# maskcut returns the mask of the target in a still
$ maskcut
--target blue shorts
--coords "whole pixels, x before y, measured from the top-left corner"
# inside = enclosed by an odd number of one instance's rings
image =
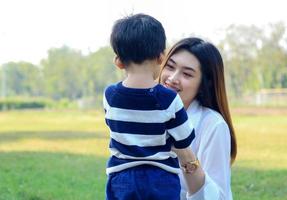
[[[122,171],[113,173],[108,176],[108,180],[106,188],[106,200],[180,200],[180,183],[178,175],[164,170],[158,167],[150,165],[141,165],[135,167],[129,168]]]

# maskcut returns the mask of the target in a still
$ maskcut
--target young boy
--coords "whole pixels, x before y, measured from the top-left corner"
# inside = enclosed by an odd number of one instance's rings
[[[113,49],[116,55],[114,62],[117,67],[125,70],[127,76],[123,81],[105,88],[103,100],[106,122],[109,127],[111,139],[109,145],[111,156],[108,162],[106,171],[108,175],[108,180],[106,188],[106,198],[109,200],[117,199],[122,200],[132,200],[143,199],[150,200],[154,199],[159,200],[163,199],[174,200],[179,200],[180,194],[180,184],[178,176],[179,166],[176,154],[170,150],[172,146],[178,149],[176,153],[184,152],[191,143],[194,137],[194,132],[187,120],[187,115],[180,98],[175,92],[160,85],[155,82],[160,70],[160,66],[165,48],[166,38],[164,29],[159,21],[150,16],[143,14],[136,14],[119,20],[114,24],[110,40]]]

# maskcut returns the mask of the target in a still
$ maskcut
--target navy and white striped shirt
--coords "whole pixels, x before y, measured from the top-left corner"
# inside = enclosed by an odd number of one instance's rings
[[[104,91],[103,101],[105,112],[106,123],[109,127],[111,140],[109,145],[111,156],[107,165],[107,174],[120,171],[132,167],[139,165],[148,164],[156,166],[173,173],[179,173],[179,166],[176,154],[170,150],[173,145],[177,148],[185,148],[189,146],[194,138],[194,130],[191,124],[188,120],[183,104],[180,98],[175,92],[160,85],[159,84],[152,88],[144,89],[126,88],[121,82],[110,86]]]

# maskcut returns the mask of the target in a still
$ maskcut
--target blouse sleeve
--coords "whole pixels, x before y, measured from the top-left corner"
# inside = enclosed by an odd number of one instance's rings
[[[199,150],[197,155],[203,169],[205,173],[205,182],[202,188],[194,194],[192,195],[187,194],[187,200],[230,200],[230,186],[230,153],[231,149],[230,142],[230,134],[228,126],[225,122],[221,122],[216,124],[214,128],[207,130],[200,142],[199,146]]]

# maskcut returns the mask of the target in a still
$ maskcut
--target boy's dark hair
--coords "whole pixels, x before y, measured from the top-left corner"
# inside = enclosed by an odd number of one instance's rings
[[[128,65],[131,61],[137,64],[141,64],[144,60],[154,59],[160,56],[161,53],[165,50],[166,44],[166,38],[164,29],[162,25],[159,21],[152,17],[148,15],[142,14],[135,14],[116,21],[113,27],[111,35],[110,40],[111,45],[115,53],[125,65]]]

